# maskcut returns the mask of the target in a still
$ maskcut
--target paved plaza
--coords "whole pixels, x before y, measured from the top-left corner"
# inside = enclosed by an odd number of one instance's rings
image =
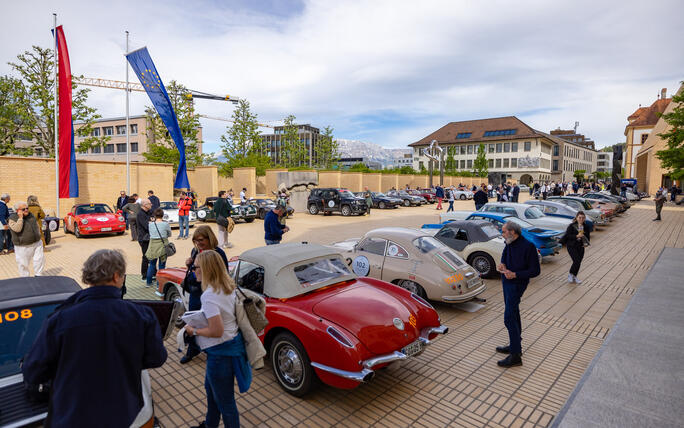
[[[584,282],[579,285],[566,283],[570,259],[565,250],[542,265],[541,275],[532,280],[521,302],[523,326],[523,366],[504,370],[495,364],[502,356],[494,351],[496,346],[507,344],[508,337],[503,322],[504,307],[500,280],[487,280],[486,303],[457,305],[435,304],[444,324],[450,328],[450,332],[427,348],[423,354],[392,371],[381,371],[372,382],[351,390],[339,390],[324,386],[303,399],[290,396],[279,387],[268,364],[255,374],[251,389],[247,394],[235,393],[243,426],[349,426],[427,426],[490,426],[494,427],[549,426],[564,404],[664,247],[684,248],[684,208],[668,205],[663,209],[663,222],[651,222],[654,215],[653,200],[637,202],[628,212],[594,234],[579,275]],[[203,355],[181,367],[174,337],[167,342],[169,357],[164,367],[151,371],[156,414],[165,427],[187,426],[203,419],[205,404]],[[384,226],[416,227],[438,219],[433,205],[384,211],[373,210],[371,217],[312,216],[299,212],[288,223],[293,231],[285,235],[285,242],[306,240],[325,244],[361,235],[371,229]],[[47,255],[46,274],[72,276],[80,282],[80,268],[86,257],[98,248],[120,248],[127,254],[129,298],[157,298],[151,289],[145,289],[139,279],[140,248],[129,236],[78,239],[59,231]],[[230,238],[236,247],[228,251],[229,257],[263,244],[263,223],[259,220],[251,224],[238,224]],[[176,241],[179,253],[169,260],[168,266],[180,266],[190,252],[191,240]],[[0,278],[15,277],[17,273],[13,256],[0,256]],[[472,201],[456,201],[456,209],[473,209]]]

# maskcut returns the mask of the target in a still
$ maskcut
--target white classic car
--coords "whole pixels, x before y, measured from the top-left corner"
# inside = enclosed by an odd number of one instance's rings
[[[500,202],[486,203],[479,211],[512,215],[525,220],[535,226],[541,228],[561,231],[565,232],[572,220],[564,218],[547,216],[537,207],[521,203]]]
[[[170,227],[174,228],[179,227],[179,218],[178,211],[177,202],[161,202],[160,207],[164,212],[163,220],[169,223]],[[197,220],[197,216],[195,211],[189,211],[189,227],[193,227]]]
[[[474,193],[468,190],[460,190],[455,188],[453,191],[454,195],[454,199],[464,200],[469,199],[473,199]]]

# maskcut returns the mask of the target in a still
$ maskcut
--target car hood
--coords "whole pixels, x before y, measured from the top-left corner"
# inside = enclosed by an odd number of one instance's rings
[[[356,336],[361,343],[371,352],[375,354],[385,354],[399,349],[417,339],[419,332],[410,322],[411,317],[415,325],[416,315],[392,294],[372,286],[350,287],[341,292],[330,296],[317,303],[312,309],[315,314],[345,329]],[[398,329],[392,321],[396,318],[400,319],[404,323],[403,330]]]
[[[82,219],[86,219],[90,222],[103,222],[118,221],[119,215],[110,213],[100,213],[96,214],[86,214],[78,215],[77,217],[82,220]]]

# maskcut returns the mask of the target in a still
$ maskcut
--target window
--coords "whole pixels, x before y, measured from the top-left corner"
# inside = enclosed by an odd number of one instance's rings
[[[509,159],[507,158],[505,159],[503,159],[503,166],[504,168],[508,168],[509,166]]]
[[[543,212],[549,214],[554,214],[558,212],[558,208],[556,207],[545,205],[541,208],[543,208]]]
[[[473,145],[467,145],[467,154],[473,154]]]
[[[131,153],[138,153],[138,143],[136,142],[131,142],[130,145],[130,149]]]
[[[125,153],[126,151],[126,144],[124,143],[117,143],[116,145],[116,149],[117,153]]]
[[[245,288],[263,295],[264,289],[264,268],[258,265],[244,261],[239,261],[238,274],[236,280],[236,284],[240,287]]]
[[[496,145],[492,144],[487,145],[489,146],[489,153],[494,153],[495,151],[495,146]]]
[[[119,135],[125,135],[126,133],[126,129],[125,125],[117,125],[116,128],[116,134]]]
[[[502,145],[501,143],[497,143],[496,146],[496,153],[501,153],[502,151]]]
[[[465,167],[465,160],[460,160],[460,169],[464,169]]]
[[[467,160],[467,167],[468,169],[472,168],[473,162],[472,160]]]
[[[314,260],[312,262],[297,266],[293,269],[296,277],[302,287],[307,288],[322,283],[344,277],[351,274],[348,268],[340,257]]]
[[[644,144],[647,139],[649,135],[650,134],[642,134],[641,137],[641,144]]]
[[[457,233],[456,234],[454,239],[459,240],[468,241],[468,237],[467,232],[463,229],[459,229]]]
[[[96,147],[92,147],[91,153],[94,154],[100,154],[102,149],[101,146],[94,146]]]
[[[511,152],[517,152],[518,150],[518,144],[517,142],[513,142],[512,144],[511,142]]]
[[[114,153],[114,144],[106,144],[104,148],[104,153]]]
[[[554,145],[553,150],[553,156],[559,156],[559,147],[558,145]]]
[[[496,159],[496,168],[501,168],[501,159]]]
[[[553,169],[554,171],[558,171],[558,160],[553,160]]]
[[[383,239],[377,238],[368,238],[364,240],[359,244],[359,250],[382,256],[385,252],[386,243],[387,241]]]
[[[511,161],[511,167],[513,168],[517,168],[517,160],[519,159],[515,158],[512,158]]]
[[[492,159],[488,159],[488,168],[493,168],[494,166],[494,160]]]
[[[389,240],[389,244],[387,245],[386,256],[391,257],[404,259],[408,259],[408,252],[401,246]]]
[[[105,136],[112,136],[113,134],[113,127],[104,127],[103,130]]]
[[[507,153],[510,152],[510,143],[504,143],[503,146],[504,151],[503,149],[503,151]]]
[[[517,129],[506,129],[508,130],[503,130],[487,131],[484,133],[484,137],[500,136],[507,135],[514,135],[517,133]]]
[[[531,151],[531,142],[527,141],[529,142],[524,142],[524,151],[527,152]]]
[[[526,209],[524,214],[526,219],[537,219],[543,217],[544,215],[538,208],[533,206],[527,209]]]
[[[136,135],[138,132],[138,128],[137,124],[131,124],[130,127],[130,131],[131,135]]]
[[[465,145],[461,145],[460,148],[460,153],[461,155],[465,155],[466,153],[466,147]]]
[[[92,129],[91,136],[98,137],[101,135],[101,132],[99,127],[97,127]]]
[[[471,137],[472,133],[468,132],[463,132],[465,133],[458,133],[456,138],[458,139],[462,139],[469,138]]]

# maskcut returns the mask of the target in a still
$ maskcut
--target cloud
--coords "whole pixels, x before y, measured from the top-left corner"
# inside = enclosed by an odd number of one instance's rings
[[[248,98],[261,121],[277,121],[293,113],[299,121],[321,127],[331,125],[339,138],[361,139],[392,147],[403,147],[451,121],[516,115],[534,128],[546,131],[580,122],[579,130],[603,146],[622,140],[626,117],[641,104],[650,104],[662,86],[673,92],[684,78],[684,57],[680,54],[684,31],[677,19],[684,11],[681,1],[666,0],[655,3],[631,1],[522,1],[433,1],[429,2],[389,1],[249,1],[141,2],[128,0],[94,5],[90,2],[62,2],[56,6],[46,2],[14,2],[4,8],[12,18],[0,30],[2,37],[0,74],[9,72],[4,63],[32,44],[50,45],[51,12],[56,11],[66,32],[74,72],[85,76],[124,80],[124,30],[131,31],[131,48],[147,45],[164,81],[175,79],[193,89],[218,94],[230,94]],[[122,116],[124,111],[124,93],[98,88],[91,93],[91,102],[105,116]],[[206,150],[214,152],[227,123],[203,120]],[[197,101],[197,110],[205,114],[228,117],[233,110],[229,102]],[[132,112],[140,114],[149,103],[143,93],[132,96]]]

